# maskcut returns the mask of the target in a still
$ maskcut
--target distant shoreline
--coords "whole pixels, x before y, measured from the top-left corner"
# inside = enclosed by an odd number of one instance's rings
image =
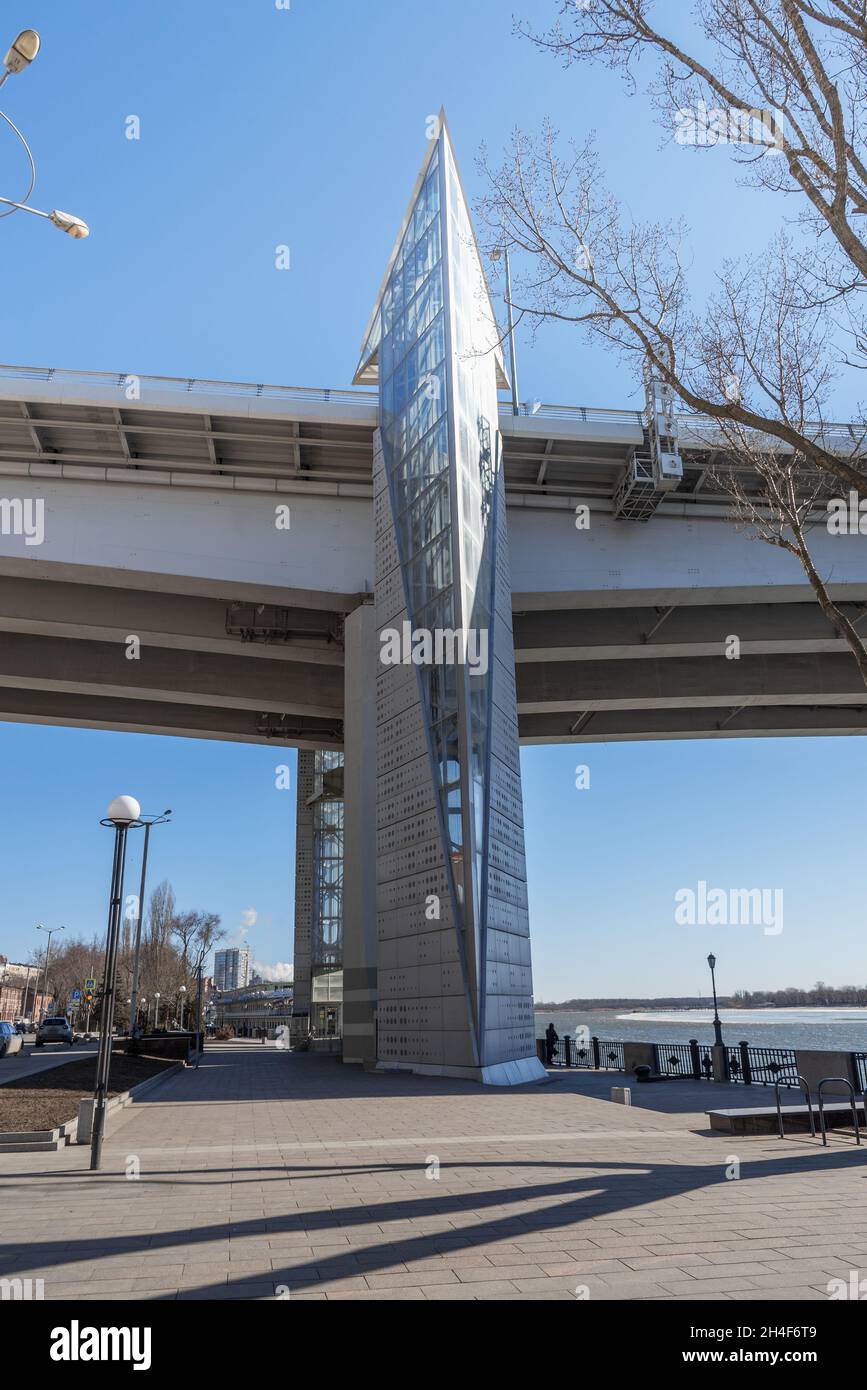
[[[690,1012],[712,1009],[712,999],[697,999],[690,1002],[680,1001],[676,1003],[629,1001],[619,1003],[584,1001],[579,1000],[562,1003],[534,1003],[534,1013],[572,1013],[580,1011],[599,1013],[630,1014]],[[774,1012],[782,1010],[815,1010],[819,1012],[849,1011],[867,1006],[855,1004],[838,1004],[830,1005],[807,1002],[787,1005],[771,1003],[763,1004],[745,1004],[721,997],[718,1001],[719,1010],[753,1013],[761,1011]]]

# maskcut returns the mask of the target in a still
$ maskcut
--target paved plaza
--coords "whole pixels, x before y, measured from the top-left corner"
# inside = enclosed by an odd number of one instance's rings
[[[0,1276],[44,1279],[46,1299],[498,1299],[827,1300],[829,1280],[867,1270],[867,1152],[842,1133],[831,1134],[827,1151],[806,1135],[786,1140],[711,1135],[701,1108],[745,1098],[744,1089],[688,1083],[632,1088],[638,1105],[630,1109],[601,1098],[621,1077],[561,1072],[549,1084],[506,1090],[399,1074],[369,1075],[327,1057],[282,1052],[270,1044],[210,1045],[199,1068],[175,1073],[138,1103],[110,1118],[102,1174],[89,1174],[87,1149],[0,1156]]]

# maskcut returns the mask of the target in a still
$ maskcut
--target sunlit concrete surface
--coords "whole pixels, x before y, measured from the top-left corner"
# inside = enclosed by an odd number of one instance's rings
[[[140,1103],[110,1118],[102,1174],[89,1174],[87,1150],[0,1157],[0,1277],[44,1278],[47,1299],[552,1299],[827,1299],[829,1281],[867,1270],[867,1214],[861,1201],[867,1174],[867,1152],[840,1133],[831,1135],[828,1151],[810,1139],[710,1137],[703,1112],[683,1110],[690,1087],[676,1083],[643,1088],[655,1109],[620,1107],[585,1092],[624,1080],[563,1073],[549,1085],[503,1090],[406,1074],[373,1076],[327,1057],[287,1054],[272,1046],[233,1044],[209,1048],[200,1069],[174,1074]],[[700,1086],[695,1103],[725,1089]],[[737,1159],[741,1178],[728,1179]]]

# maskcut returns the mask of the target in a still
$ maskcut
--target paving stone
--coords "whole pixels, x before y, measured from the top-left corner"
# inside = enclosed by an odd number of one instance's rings
[[[284,1055],[255,1043],[209,1047],[207,1067],[176,1073],[143,1102],[110,1117],[101,1175],[89,1175],[86,1153],[74,1146],[51,1155],[0,1155],[0,1276],[45,1278],[47,1298],[276,1299],[276,1287],[287,1285],[292,1300],[574,1300],[577,1285],[588,1285],[593,1300],[824,1299],[828,1279],[867,1269],[867,1219],[860,1214],[864,1170],[841,1143],[824,1152],[808,1142],[777,1144],[760,1135],[736,1140],[744,1178],[731,1184],[722,1176],[733,1140],[706,1132],[707,1085],[684,1082],[625,1110],[601,1098],[612,1079],[588,1074],[558,1077],[556,1086],[485,1092],[470,1083],[404,1075],[369,1076],[314,1055]],[[126,1181],[123,1167],[130,1152],[140,1156],[145,1174],[137,1184]],[[424,1167],[431,1152],[440,1157],[441,1181],[428,1182]]]

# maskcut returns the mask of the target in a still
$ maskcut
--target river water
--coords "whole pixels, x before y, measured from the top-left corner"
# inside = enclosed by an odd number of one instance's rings
[[[745,1040],[755,1046],[785,1047],[826,1050],[867,1051],[867,1008],[767,1009],[724,1009],[720,1011],[724,1041],[731,1046]],[[557,1033],[562,1037],[574,1033],[579,1026],[588,1026],[591,1035],[607,1040],[646,1042],[688,1042],[692,1037],[703,1043],[713,1043],[712,1010],[648,1010],[631,1013],[621,1010],[595,1010],[536,1013],[536,1036],[542,1037],[549,1022],[553,1021]]]

